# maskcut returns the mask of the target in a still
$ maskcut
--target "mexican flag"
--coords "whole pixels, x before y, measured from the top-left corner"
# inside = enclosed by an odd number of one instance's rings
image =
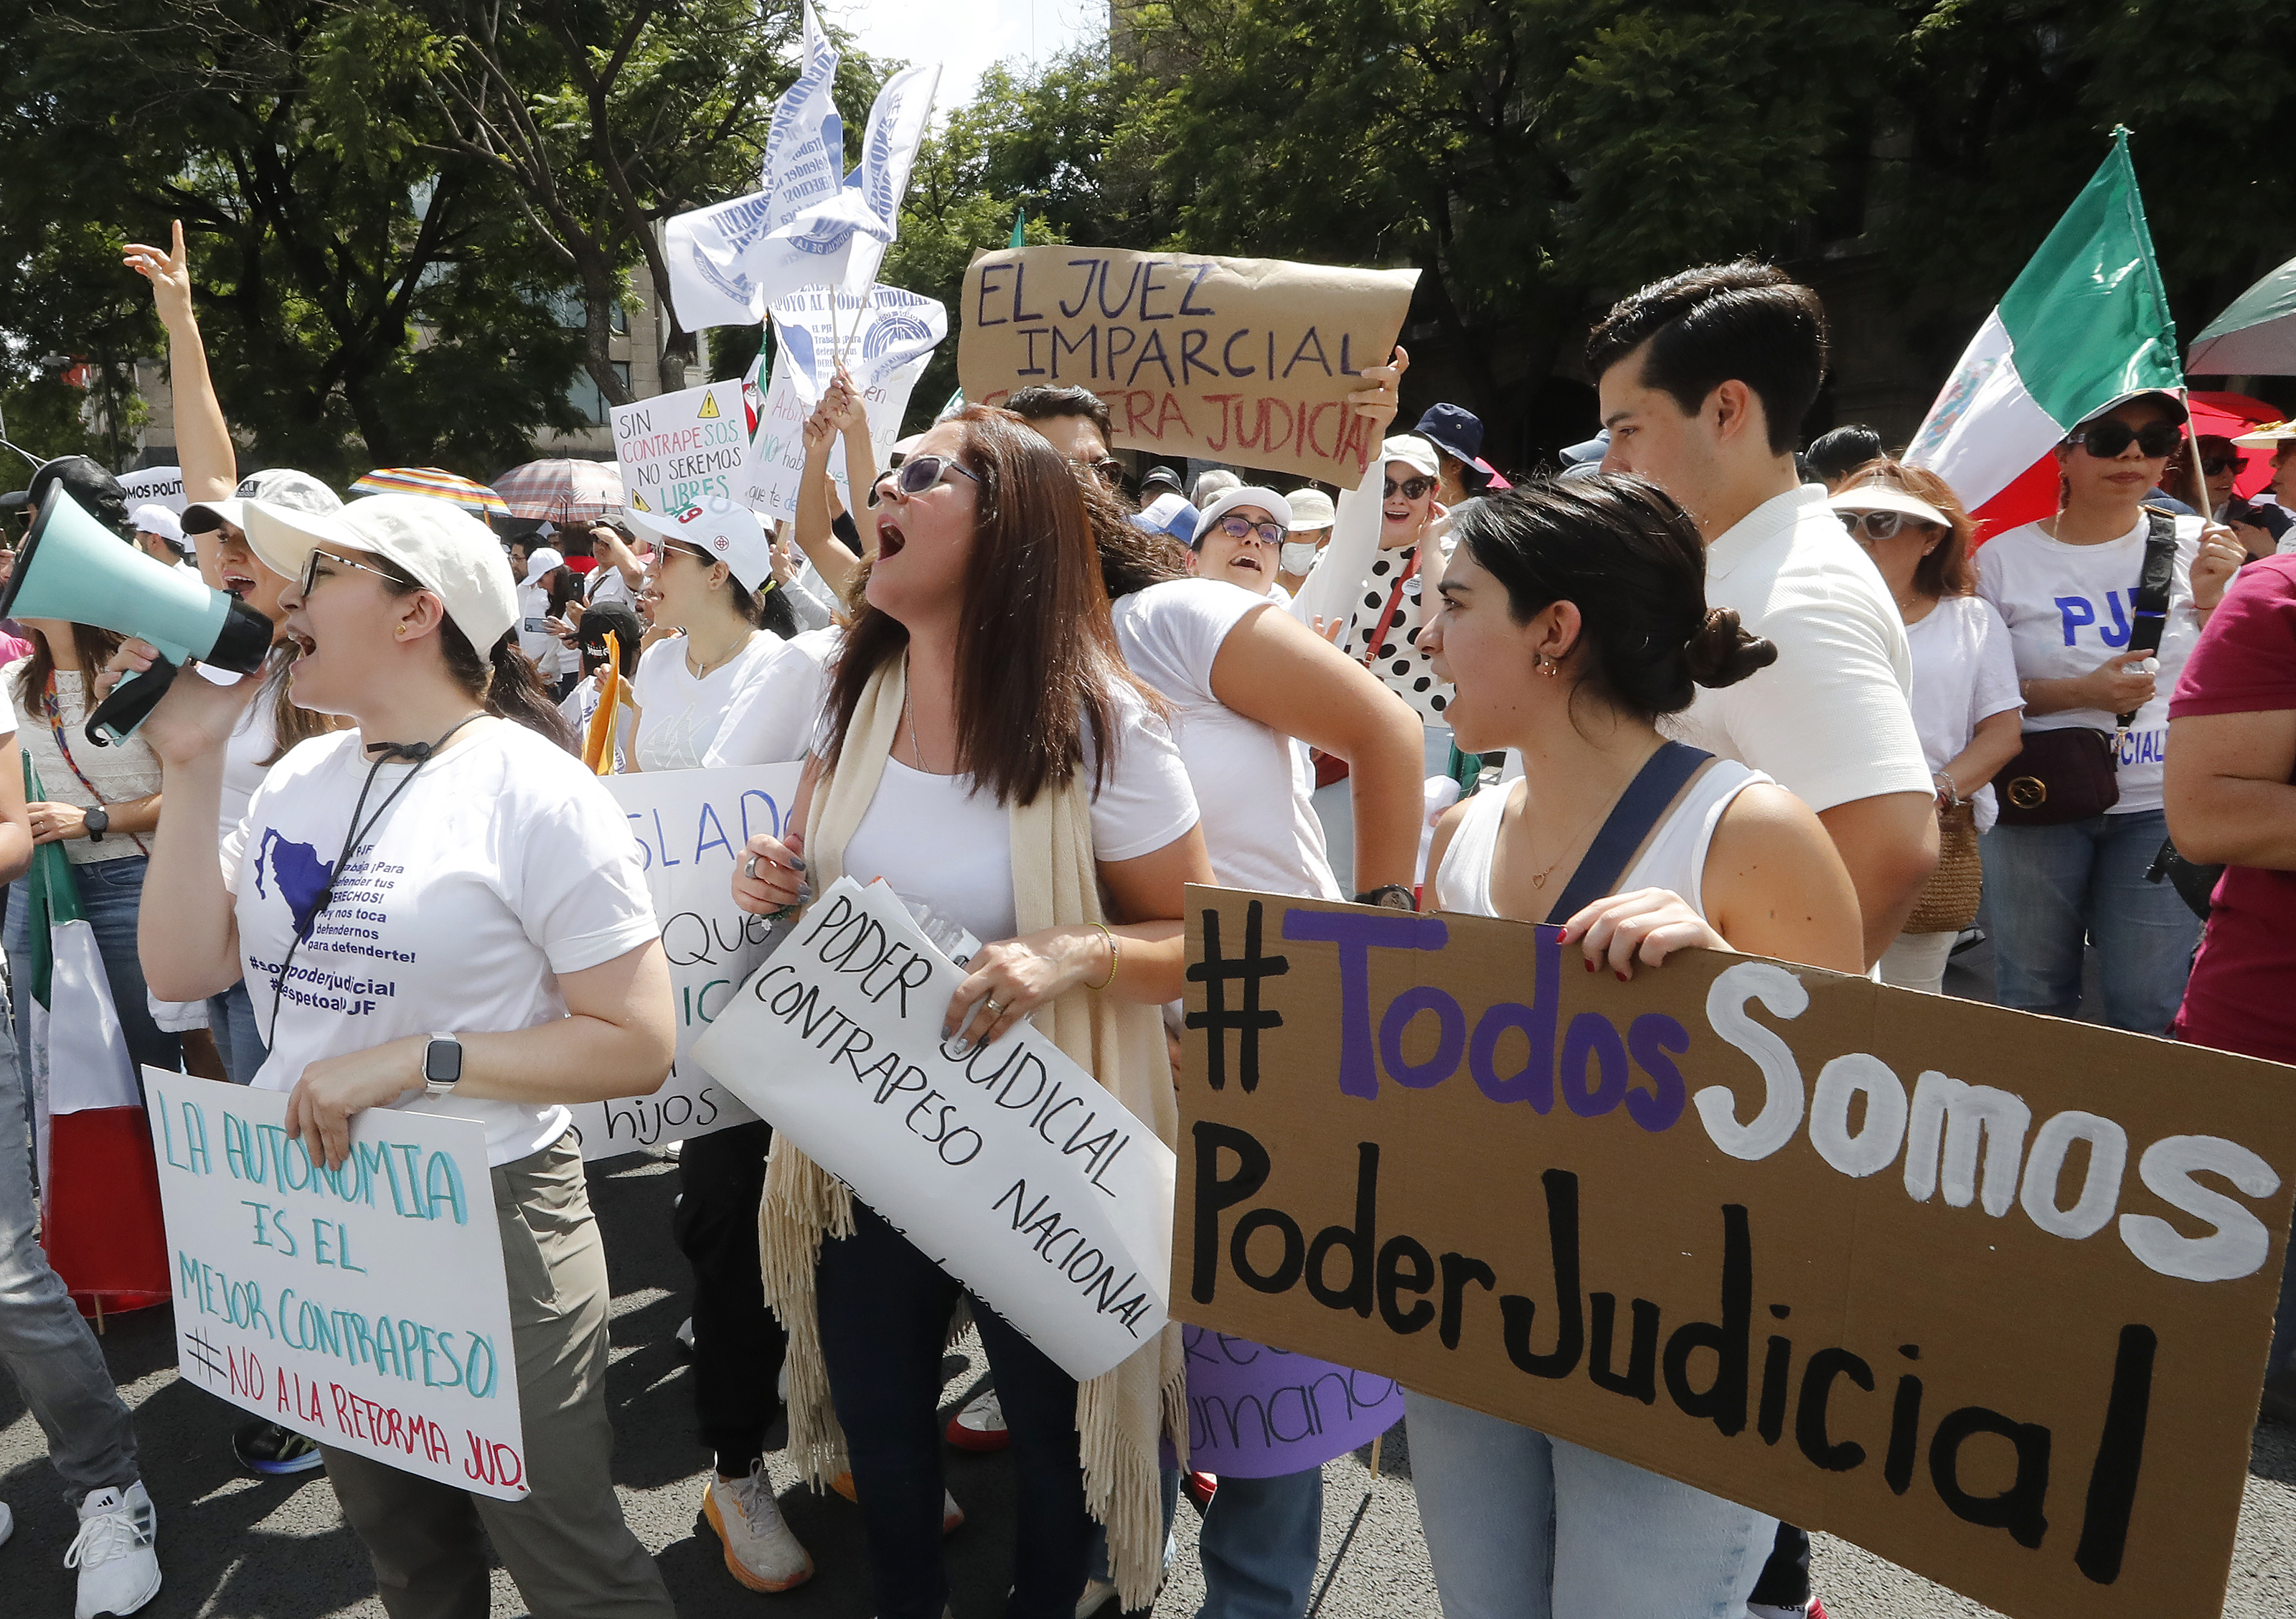
[[[61,843],[37,845],[27,881],[29,941],[25,959],[10,964],[29,988],[27,1041],[42,1205],[42,1243],[53,1267],[86,1314],[139,1309],[168,1302],[171,1289],[155,1161],[137,1076],[126,1044],[92,925],[83,915],[77,883]],[[29,800],[45,799],[29,759],[23,760]]]
[[[2057,478],[2052,450],[2075,425],[2124,396],[2148,390],[2178,390],[2183,383],[2174,330],[2129,154],[2128,128],[2117,127],[2110,154],[1981,326],[1914,440],[1906,458],[1946,478],[1988,535],[2047,516],[2056,508]]]

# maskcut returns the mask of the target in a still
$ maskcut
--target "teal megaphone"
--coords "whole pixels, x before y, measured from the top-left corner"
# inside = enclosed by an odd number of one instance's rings
[[[185,661],[194,659],[245,676],[261,669],[275,633],[269,619],[227,594],[207,586],[194,571],[157,562],[119,538],[76,503],[59,481],[42,498],[0,604],[0,617],[43,619],[89,624],[146,640],[161,656],[148,673],[122,680],[87,719],[85,734],[97,746],[126,739],[144,721]]]

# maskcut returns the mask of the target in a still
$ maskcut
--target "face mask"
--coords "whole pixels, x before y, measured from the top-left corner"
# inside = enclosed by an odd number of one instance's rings
[[[1281,571],[1299,577],[1307,573],[1315,562],[1319,548],[1313,541],[1306,542],[1286,542],[1280,547]]]

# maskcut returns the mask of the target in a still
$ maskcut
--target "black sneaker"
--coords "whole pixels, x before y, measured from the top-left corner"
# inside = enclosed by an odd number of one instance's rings
[[[317,1469],[324,1466],[324,1458],[316,1442],[300,1434],[268,1421],[258,1421],[241,1427],[234,1437],[234,1450],[241,1463],[255,1474],[275,1476],[299,1474]]]

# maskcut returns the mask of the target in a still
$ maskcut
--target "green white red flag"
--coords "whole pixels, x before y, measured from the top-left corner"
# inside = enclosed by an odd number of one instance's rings
[[[2130,393],[2183,386],[2175,333],[2129,154],[2128,130],[2116,127],[2111,153],[1980,327],[1914,440],[1906,458],[1946,478],[1988,535],[2047,516],[2056,508],[2057,478],[2052,450],[2074,426]]]

